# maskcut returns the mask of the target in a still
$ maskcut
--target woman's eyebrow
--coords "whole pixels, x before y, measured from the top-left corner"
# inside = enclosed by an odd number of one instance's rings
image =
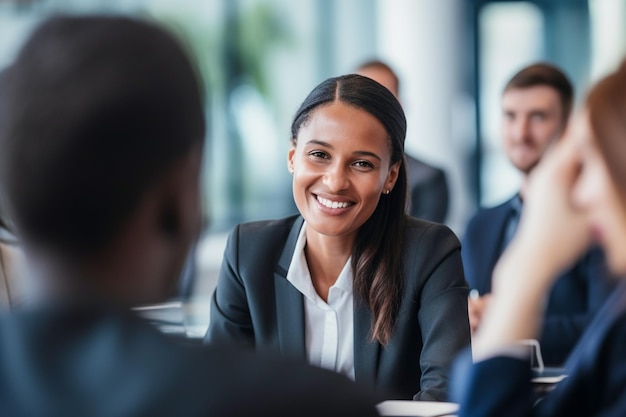
[[[362,156],[369,156],[379,160],[380,161],[382,161],[382,159],[375,153],[368,151],[356,151],[352,154]]]
[[[305,144],[309,145],[311,144],[318,145],[326,147],[330,149],[334,149],[334,147],[330,144],[321,140],[315,139],[311,139]],[[381,157],[380,157],[375,153],[368,151],[357,151],[353,152],[354,155],[363,156],[369,156],[374,158],[380,161],[382,161]]]

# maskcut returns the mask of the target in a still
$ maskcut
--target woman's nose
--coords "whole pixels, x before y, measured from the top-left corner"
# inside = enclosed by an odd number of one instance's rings
[[[347,173],[345,168],[339,164],[333,164],[325,173],[323,182],[331,192],[335,192],[347,189],[349,185],[348,173]]]

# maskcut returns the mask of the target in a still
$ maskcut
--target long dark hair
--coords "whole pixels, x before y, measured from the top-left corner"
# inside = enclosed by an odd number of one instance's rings
[[[403,239],[405,215],[407,180],[404,162],[404,142],[406,134],[406,120],[401,105],[392,93],[380,84],[366,77],[351,74],[325,80],[309,94],[296,113],[291,129],[291,141],[295,145],[300,128],[308,121],[316,108],[338,101],[365,111],[377,118],[385,128],[391,145],[391,164],[400,163],[399,175],[395,185],[389,194],[383,194],[373,214],[359,229],[355,245],[352,251],[352,266],[354,273],[353,289],[359,301],[364,303],[373,313],[371,338],[385,345],[389,342],[396,320],[404,283]]]

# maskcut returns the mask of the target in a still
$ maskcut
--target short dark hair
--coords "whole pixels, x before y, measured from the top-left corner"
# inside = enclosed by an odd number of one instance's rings
[[[388,72],[392,77],[394,81],[395,85],[395,90],[399,95],[400,87],[400,82],[399,78],[396,73],[391,67],[391,66],[384,62],[380,60],[376,59],[371,59],[360,64],[356,69],[357,72],[364,70],[371,69],[380,69]]]
[[[0,99],[0,201],[2,209],[14,225],[19,238],[61,249],[81,252],[99,249],[107,244],[147,191],[176,160],[205,138],[205,123],[200,83],[195,70],[183,48],[169,33],[153,24],[129,18],[96,16],[68,17],[59,16],[46,21],[37,28],[27,41],[13,64],[2,74],[4,87]]]
[[[559,96],[562,109],[562,122],[565,123],[568,119],[572,110],[574,91],[572,84],[564,72],[555,66],[547,63],[536,63],[522,69],[513,76],[506,85],[503,92],[513,89],[523,89],[541,85],[550,87],[556,90]]]
[[[404,161],[404,144],[407,126],[405,115],[397,98],[386,88],[369,78],[354,74],[327,79],[313,89],[301,105],[294,118],[291,129],[291,140],[295,145],[299,130],[310,118],[316,109],[337,102],[363,110],[375,117],[384,127],[388,135],[391,148],[391,164],[399,163],[400,167],[396,184],[390,193],[382,196],[373,214],[360,228],[352,254],[352,265],[354,272],[354,292],[372,311],[374,318],[372,322],[372,337],[385,345],[390,339],[397,316],[397,312],[404,283],[402,254],[407,190],[407,176]]]

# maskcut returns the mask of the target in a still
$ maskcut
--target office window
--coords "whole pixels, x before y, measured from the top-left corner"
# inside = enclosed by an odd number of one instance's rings
[[[500,202],[511,196],[519,187],[519,174],[509,162],[501,146],[500,129],[501,112],[500,107],[501,90],[510,77],[524,66],[543,57],[544,23],[541,11],[534,5],[529,2],[507,2],[505,3],[492,3],[482,7],[479,18],[479,33],[480,45],[479,49],[480,87],[480,117],[482,146],[481,187],[482,192],[480,205],[490,206]]]
[[[614,69],[625,58],[626,52],[626,27],[623,22],[626,17],[626,0],[591,0],[589,3],[591,26],[591,82],[595,81]]]

